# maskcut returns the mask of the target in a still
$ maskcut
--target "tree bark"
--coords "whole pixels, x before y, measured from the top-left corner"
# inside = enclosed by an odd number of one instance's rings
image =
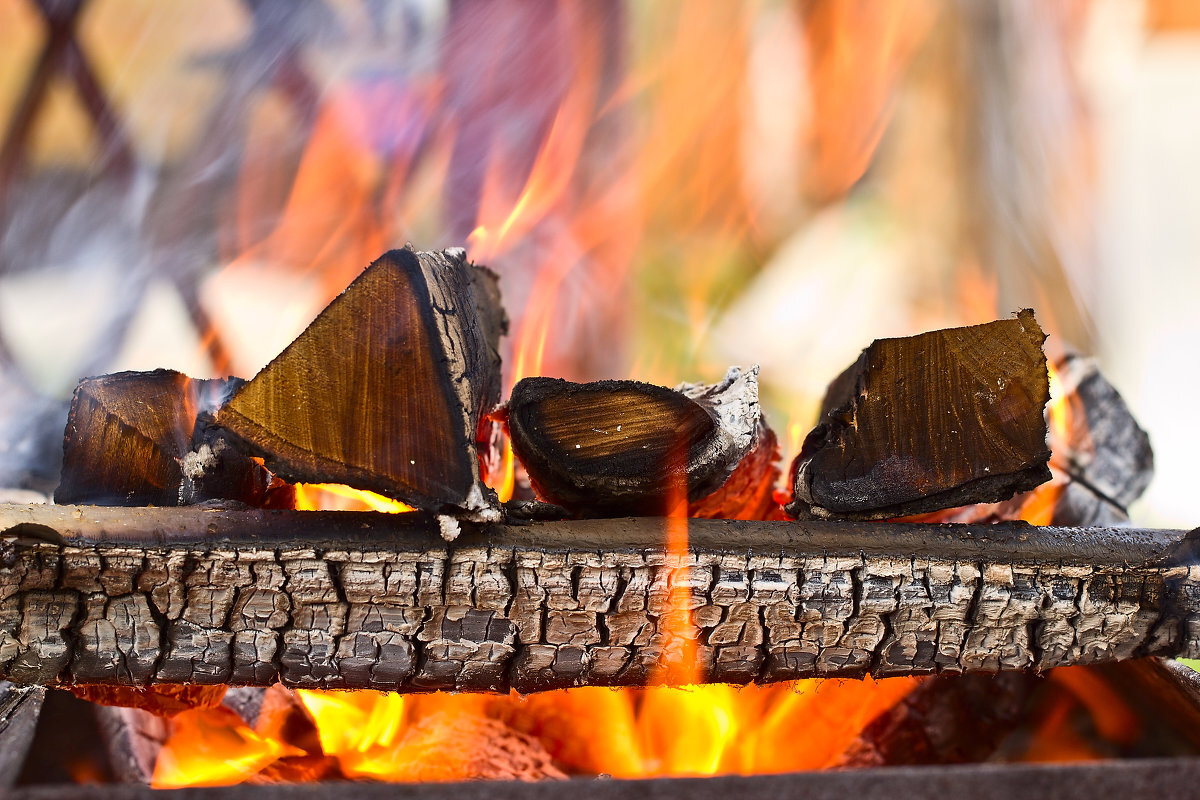
[[[663,520],[640,518],[472,527],[451,545],[439,540],[433,517],[349,512],[216,511],[199,508],[119,508],[16,506],[0,509],[0,677],[20,683],[198,683],[400,690],[538,690],[577,685],[641,685],[661,662],[679,651],[677,615],[688,615],[699,633],[698,655],[706,681],[740,683],[820,676],[891,675],[1046,668],[1151,655],[1200,656],[1200,570],[1195,543],[1182,531],[1036,528],[1023,524],[967,526],[816,521],[790,523],[690,520],[687,555],[667,553]]]

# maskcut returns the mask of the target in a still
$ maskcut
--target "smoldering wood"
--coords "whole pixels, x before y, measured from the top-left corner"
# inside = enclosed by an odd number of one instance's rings
[[[500,376],[499,338],[506,325],[495,274],[467,262],[463,249],[419,253],[407,248],[388,252],[375,261],[278,356],[243,387],[216,413],[216,425],[252,452],[263,457],[272,472],[292,482],[340,483],[383,494],[421,508],[487,521],[499,518],[496,496],[480,479],[478,444],[489,442],[491,429],[485,415],[499,402]]]
[[[118,783],[150,786],[158,756],[169,735],[169,724],[166,719],[139,708],[95,705],[94,711],[113,776]]]
[[[1106,662],[1144,655],[1200,656],[1200,569],[1196,543],[1180,531],[1036,528],[1023,524],[967,526],[820,521],[797,522],[690,521],[687,554],[665,552],[665,521],[648,517],[472,527],[450,545],[437,538],[438,522],[429,516],[342,512],[219,511],[196,508],[106,508],[23,506],[0,511],[0,677],[29,685],[77,682],[267,685],[277,680],[294,687],[531,691],[577,685],[643,685],[662,660],[679,651],[678,614],[689,617],[699,633],[699,661],[706,680],[741,684],[815,676],[891,675],[1046,668],[1065,664]]]
[[[43,687],[20,687],[6,681],[0,681],[0,790],[10,789],[17,781],[34,734],[46,693]]]
[[[1051,451],[1051,482],[1030,493],[1022,493],[999,503],[967,506],[923,516],[922,521],[985,523],[1018,518],[1028,511],[1030,503],[1050,503],[1042,512],[1050,524],[1068,526],[1110,526],[1128,522],[1127,506],[1143,494],[1154,473],[1153,452],[1148,438],[1115,388],[1106,380],[1093,359],[1069,355],[1054,364],[1062,393],[1050,415],[1056,422],[1050,426],[1048,441]]]
[[[1148,435],[1139,425],[1119,392],[1105,379],[1094,359],[1071,355],[1056,363],[1056,369],[1064,394],[1067,416],[1063,432],[1051,431],[1052,463],[1097,497],[1097,501],[1114,506],[1124,515],[1129,505],[1144,493],[1154,474],[1154,458]]]
[[[781,508],[774,495],[780,476],[779,462],[780,452],[777,436],[760,414],[755,437],[755,444],[741,460],[725,482],[716,491],[688,504],[688,516],[693,518],[759,520],[783,518]]]
[[[755,445],[760,417],[757,379],[758,367],[743,370],[733,366],[719,384],[683,384],[674,390],[641,382],[608,380],[581,384],[554,378],[536,377],[519,380],[508,401],[507,420],[514,452],[526,469],[537,498],[563,507],[576,514],[596,516],[631,514],[662,515],[685,500],[696,501],[718,489]]]
[[[232,450],[220,436],[211,433],[205,421],[217,407],[242,381],[236,378],[197,381],[173,370],[163,369],[145,372],[123,372],[82,379],[74,392],[63,443],[64,454],[62,476],[54,498],[60,503],[83,503],[110,505],[181,505],[216,499],[229,499],[261,506],[271,477],[264,468],[243,454]]]
[[[846,768],[904,765],[976,763],[987,760],[1006,737],[1016,730],[1025,717],[1027,705],[1041,679],[1028,672],[1002,672],[997,674],[976,673],[959,675],[943,675],[924,681],[904,698],[870,722],[842,755],[836,766]]]
[[[1050,479],[1044,408],[1049,399],[1046,360],[1042,348],[1045,336],[1030,310],[1024,309],[1012,319],[873,342],[853,365],[831,384],[823,402],[821,420],[804,442],[795,467],[795,500],[787,510],[795,516],[879,519],[931,512],[950,507],[1004,500]]]

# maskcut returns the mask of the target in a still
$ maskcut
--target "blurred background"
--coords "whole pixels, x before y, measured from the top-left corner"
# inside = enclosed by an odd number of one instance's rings
[[[1189,408],[1200,387],[1192,368],[1200,338],[1200,117],[1200,4],[1183,0],[792,0],[614,0],[585,3],[550,0],[0,0],[0,486],[48,492],[54,487],[68,400],[79,376],[168,366],[198,377],[254,374],[373,258],[408,241],[423,249],[460,245],[499,272],[513,326],[505,362],[507,384],[524,375],[716,381],[729,364],[759,363],[769,417],[790,456],[812,424],[825,386],[874,338],[987,321],[1031,305],[1049,334],[1048,351],[1094,354],[1149,433],[1157,454],[1157,478],[1131,514],[1137,524],[1191,527],[1200,522],[1191,501],[1200,427]]]

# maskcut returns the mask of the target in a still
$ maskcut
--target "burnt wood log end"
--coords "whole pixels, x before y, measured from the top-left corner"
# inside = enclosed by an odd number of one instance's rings
[[[787,510],[795,516],[882,519],[929,512],[966,504],[999,501],[1050,480],[1047,428],[1043,411],[1049,399],[1047,367],[1042,345],[1046,337],[1028,308],[1012,319],[894,339],[877,340],[864,350],[858,361],[829,386],[820,423],[807,437],[795,464],[794,501]]]
[[[718,385],[685,384],[674,390],[641,382],[608,380],[581,384],[553,378],[525,378],[514,387],[506,413],[514,453],[526,469],[537,497],[581,515],[616,516],[627,514],[663,515],[687,502],[698,500],[718,489],[754,445],[759,422],[757,367],[744,370],[734,367]]]

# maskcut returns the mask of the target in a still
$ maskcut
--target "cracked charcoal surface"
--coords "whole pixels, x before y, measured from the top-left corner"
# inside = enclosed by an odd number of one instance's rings
[[[0,558],[0,677],[21,683],[94,682],[191,682],[337,688],[535,690],[577,685],[635,685],[645,682],[662,655],[679,651],[668,632],[671,614],[687,614],[700,631],[699,655],[709,681],[743,683],[825,675],[888,675],[1003,669],[1045,669],[1066,663],[1093,663],[1146,655],[1200,656],[1200,604],[1195,599],[1200,569],[1149,558],[1172,544],[1164,534],[1128,540],[1129,560],[1122,560],[1120,541],[1103,550],[1104,530],[1080,541],[1072,558],[1070,542],[1023,544],[1019,528],[1001,544],[944,539],[927,547],[940,555],[890,555],[855,545],[846,523],[811,526],[692,521],[692,550],[682,562],[651,543],[660,532],[647,521],[610,520],[469,532],[451,546],[431,536],[373,543],[286,542],[198,540],[177,543],[53,541],[15,534],[23,528],[0,520]],[[947,526],[904,526],[919,531],[900,536],[946,536]],[[763,545],[766,532],[789,530],[774,547]],[[622,524],[616,539],[601,532]],[[996,558],[973,556],[991,548]]]

